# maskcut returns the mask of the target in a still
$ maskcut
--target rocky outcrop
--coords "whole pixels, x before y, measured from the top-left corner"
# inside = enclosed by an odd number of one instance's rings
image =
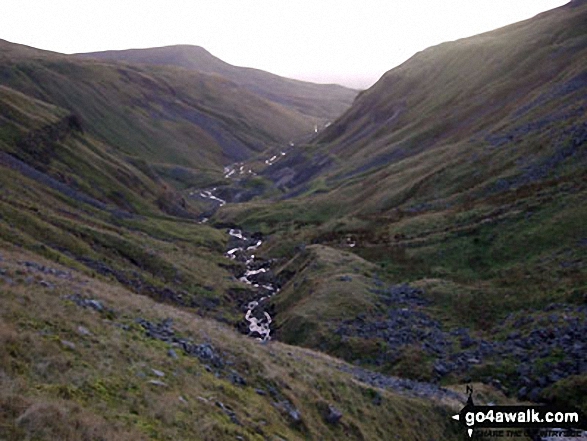
[[[52,160],[57,143],[63,140],[70,134],[74,132],[83,132],[81,120],[77,115],[69,115],[56,122],[35,130],[30,131],[16,143],[18,158],[32,165],[39,170],[45,171]]]
[[[399,361],[403,350],[408,347],[419,347],[432,361],[432,376],[438,380],[452,375],[468,381],[472,378],[490,383],[499,388],[503,388],[520,399],[539,401],[543,389],[568,376],[587,374],[587,305],[576,306],[561,304],[551,304],[543,310],[523,313],[512,313],[496,326],[495,338],[475,338],[467,328],[446,329],[422,309],[429,303],[424,299],[422,290],[406,285],[397,285],[375,290],[387,307],[385,313],[374,315],[359,314],[355,319],[344,321],[335,332],[342,337],[357,337],[365,339],[377,339],[385,342],[386,350],[379,353],[375,361],[379,365],[392,365]],[[481,374],[484,363],[493,364],[493,376]],[[508,370],[507,366],[516,366],[514,370]],[[503,337],[501,330],[509,330]]]

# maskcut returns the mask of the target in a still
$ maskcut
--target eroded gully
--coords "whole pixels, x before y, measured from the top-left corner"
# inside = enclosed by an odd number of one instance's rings
[[[273,274],[270,268],[272,261],[258,258],[255,254],[256,250],[263,244],[263,237],[258,233],[250,234],[236,228],[232,228],[227,231],[230,237],[228,251],[224,254],[228,258],[245,264],[245,272],[237,275],[239,281],[251,287],[256,294],[244,307],[244,319],[246,323],[248,335],[263,341],[271,340],[271,328],[272,318],[268,310],[268,299],[280,291],[275,283]],[[213,212],[220,207],[226,205],[227,201],[216,195],[217,187],[208,190],[204,189],[190,191],[189,196],[208,200],[213,203],[214,207],[208,215],[200,219],[200,223],[206,223]],[[237,163],[224,168],[224,175],[225,179],[239,180],[247,176],[256,176],[255,172],[243,163]],[[278,160],[287,154],[283,150],[264,161],[267,166],[271,166]],[[291,142],[290,147],[295,146]]]
[[[272,319],[267,309],[267,300],[279,291],[273,280],[273,274],[270,269],[271,261],[258,258],[255,254],[256,250],[263,244],[263,237],[258,233],[250,234],[236,228],[232,228],[227,231],[230,237],[228,250],[224,255],[230,259],[245,264],[245,272],[236,275],[239,281],[251,287],[256,294],[245,306],[245,312],[244,319],[247,324],[248,335],[267,342],[271,337],[271,327]],[[224,206],[227,202],[214,194],[218,188],[199,191],[199,197],[214,202],[217,206],[216,208]],[[208,221],[208,217],[203,217],[199,223],[204,223]],[[229,169],[227,177],[234,173],[234,169]],[[195,192],[191,191],[189,196],[194,196]]]
[[[236,274],[237,279],[251,288],[251,299],[242,308],[246,325],[240,329],[250,336],[264,342],[271,340],[271,327],[273,323],[272,312],[269,299],[280,291],[271,268],[273,261],[258,257],[257,252],[264,242],[264,237],[259,233],[249,233],[237,228],[228,228],[229,241],[225,257],[244,264],[244,271]],[[436,400],[452,400],[464,402],[464,396],[456,392],[442,388],[435,384],[421,382],[388,376],[357,367],[352,367],[341,364],[336,368],[352,375],[358,380],[378,388],[389,389],[405,395]],[[189,195],[209,200],[216,205],[212,212],[229,202],[216,195],[216,189],[195,191]],[[247,173],[241,163],[224,170],[228,178]],[[268,159],[270,165],[283,155]],[[204,217],[201,222],[207,222],[208,218]]]
[[[253,288],[256,293],[255,298],[247,303],[245,307],[246,312],[244,318],[248,325],[248,334],[265,342],[271,338],[271,328],[272,318],[268,311],[268,299],[279,292],[279,288],[276,286],[271,268],[271,260],[261,259],[254,254],[263,243],[263,239],[259,232],[251,235],[235,228],[228,230],[230,236],[229,249],[225,254],[228,258],[245,264],[245,272],[238,275],[238,280]]]

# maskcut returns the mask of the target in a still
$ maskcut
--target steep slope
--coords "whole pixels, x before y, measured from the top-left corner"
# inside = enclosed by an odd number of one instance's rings
[[[110,279],[138,293],[230,321],[239,320],[235,300],[230,294],[232,288],[238,288],[229,271],[218,264],[226,264],[222,255],[226,240],[223,233],[212,228],[197,224],[195,220],[199,207],[187,201],[154,173],[145,161],[124,157],[112,147],[89,134],[75,116],[63,109],[32,98],[4,86],[0,86],[0,234],[3,241],[96,276]]]
[[[427,49],[388,73],[370,89],[360,94],[349,111],[318,135],[311,144],[290,149],[286,157],[267,167],[261,175],[281,185],[283,200],[270,203],[256,202],[223,208],[215,218],[272,234],[272,255],[281,259],[282,292],[272,300],[278,337],[399,374],[442,381],[474,379],[497,383],[511,394],[534,400],[547,400],[547,388],[567,377],[584,383],[587,318],[585,307],[587,215],[587,120],[587,4],[574,1],[568,5],[493,32]],[[544,325],[553,333],[539,334]],[[545,376],[545,366],[556,376]]]
[[[192,440],[277,439],[300,440],[388,440],[391,434],[401,439],[450,441],[457,438],[463,430],[449,416],[462,407],[462,394],[439,388],[388,378],[389,384],[373,385],[356,375],[360,370],[320,353],[276,343],[262,345],[220,324],[150,300],[28,253],[3,245],[0,282],[2,305],[0,314],[0,438],[8,440],[32,439],[39,440]],[[486,399],[508,402],[500,393],[480,390]]]
[[[324,85],[289,79],[256,69],[233,66],[215,57],[202,47],[186,45],[173,46],[145,49],[136,49],[117,51],[109,51],[81,54],[77,56],[107,60],[112,60],[155,65],[176,66],[211,74],[216,74],[228,79],[245,88],[251,92],[271,101],[295,110],[303,115],[316,118],[316,123],[322,124],[335,119],[348,109],[356,95],[357,91],[337,85]]]
[[[366,173],[377,183],[382,177],[374,173],[393,166],[402,160],[446,146],[454,146],[449,164],[467,160],[460,155],[499,147],[503,150],[518,140],[533,136],[538,143],[547,134],[550,127],[556,125],[562,136],[567,132],[580,132],[585,82],[585,5],[573,1],[570,5],[540,15],[530,20],[474,37],[446,43],[422,51],[400,66],[386,73],[376,85],[360,94],[352,108],[333,124],[322,131],[312,144],[318,147],[305,149],[306,161],[292,156],[289,164],[280,163],[266,172],[275,180],[286,164],[295,172],[284,187],[291,188],[299,187],[319,174],[322,180],[327,170],[332,185]],[[500,161],[499,171],[511,170],[512,161]],[[323,167],[315,167],[314,173],[307,173],[306,169],[320,162]],[[445,187],[448,193],[453,193],[455,188]],[[496,177],[496,169],[491,169],[491,176]]]
[[[156,164],[164,171],[179,166],[196,169],[209,173],[215,169],[219,175],[224,164],[245,159],[271,145],[285,143],[314,129],[313,120],[254,94],[224,78],[171,67],[134,66],[90,60],[35,50],[6,42],[0,42],[0,83],[33,97],[66,109],[80,119],[89,133],[117,148],[122,152]]]
[[[238,334],[233,326],[241,317],[238,297],[247,294],[231,275],[231,262],[223,256],[228,234],[190,219],[194,209],[166,186],[144,161],[126,157],[88,132],[83,122],[67,110],[0,85],[0,311],[0,439],[73,440],[258,439],[384,440],[392,433],[402,438],[452,440],[461,430],[449,416],[463,405],[463,395],[432,385],[376,375],[316,352],[272,342],[264,344]],[[507,398],[488,390],[491,396],[506,403]]]
[[[329,151],[348,161],[356,173],[371,171],[428,150],[465,141],[493,147],[502,147],[515,138],[534,136],[546,126],[558,123],[571,131],[574,123],[581,121],[580,106],[584,103],[586,38],[585,33],[586,13],[585,6],[574,7],[567,6],[540,15],[530,20],[471,38],[442,44],[419,53],[399,67],[386,73],[375,86],[361,94],[354,106],[338,121],[323,132],[316,142],[332,143],[337,146]]]

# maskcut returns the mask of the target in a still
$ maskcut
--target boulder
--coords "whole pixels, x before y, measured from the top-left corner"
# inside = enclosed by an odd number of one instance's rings
[[[328,411],[324,416],[325,421],[330,424],[337,424],[343,416],[343,413],[332,405],[328,405]]]

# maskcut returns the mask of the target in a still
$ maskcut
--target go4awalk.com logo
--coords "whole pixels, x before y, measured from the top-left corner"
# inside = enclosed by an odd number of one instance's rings
[[[451,417],[466,428],[469,437],[477,436],[488,437],[515,437],[525,435],[534,435],[539,434],[544,437],[582,437],[587,424],[585,416],[575,409],[568,409],[552,406],[533,405],[529,406],[478,406],[473,403],[473,391],[471,387],[467,386],[468,399],[464,408],[457,414]]]

